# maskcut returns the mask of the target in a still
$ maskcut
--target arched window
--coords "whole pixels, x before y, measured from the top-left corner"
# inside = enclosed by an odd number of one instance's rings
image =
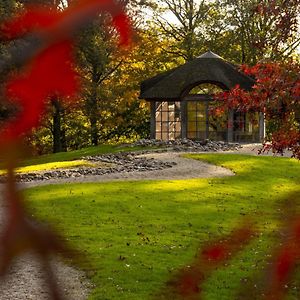
[[[213,95],[222,92],[223,90],[221,87],[215,84],[211,83],[202,83],[193,87],[189,90],[188,95]]]

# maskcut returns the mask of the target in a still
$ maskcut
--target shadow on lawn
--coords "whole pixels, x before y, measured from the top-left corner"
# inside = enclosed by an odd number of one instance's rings
[[[268,300],[280,300],[286,297],[292,287],[291,282],[297,266],[300,261],[300,191],[293,193],[278,201],[278,218],[283,222],[277,232],[278,243],[270,252],[270,258],[265,264],[262,272],[255,274],[256,280],[247,280],[245,285],[243,282],[234,299],[247,300],[257,299]],[[201,299],[203,289],[202,286],[216,269],[224,267],[225,263],[230,260],[247,246],[252,239],[258,237],[259,233],[253,224],[250,220],[244,221],[236,227],[230,234],[218,239],[208,242],[202,246],[191,263],[174,272],[171,278],[160,292],[154,299],[185,299],[192,300]]]
[[[109,267],[105,276],[111,277],[111,269],[119,270],[120,266],[115,261],[115,257],[124,256],[129,267],[118,278],[132,299],[144,299],[152,293],[153,289],[160,292],[155,299],[200,299],[201,292],[212,299],[218,299],[218,290],[228,286],[223,280],[233,280],[230,291],[221,290],[231,296],[223,299],[281,299],[280,292],[284,282],[292,276],[295,263],[300,258],[295,251],[297,245],[299,193],[289,193],[298,189],[300,164],[296,161],[278,158],[254,157],[238,155],[213,155],[212,162],[235,170],[236,176],[213,179],[202,179],[167,181],[111,182],[100,184],[83,184],[40,187],[33,190],[37,192],[33,203],[35,207],[44,212],[43,218],[48,218],[50,214],[57,216],[64,226],[68,228],[68,236],[77,241],[84,241],[86,249],[91,249],[90,254],[97,259],[98,268],[103,268],[103,262],[99,262],[98,249],[102,248],[101,259],[105,259]],[[111,294],[101,287],[95,293],[96,297],[110,295],[111,299],[118,299],[111,283],[102,282]],[[263,232],[264,245],[256,248],[263,254],[255,256],[252,249],[259,239],[257,233]],[[140,286],[145,290],[151,280],[164,284],[164,288],[150,286],[146,293],[139,290]],[[169,280],[161,273],[157,279],[154,267],[170,271]],[[276,298],[260,296],[269,293],[269,288],[277,293]],[[230,272],[237,270],[245,264],[249,264],[238,274],[230,276]],[[217,273],[223,269],[222,280],[215,285]],[[135,283],[141,276],[147,285],[140,285]],[[165,250],[167,245],[179,246],[171,251]],[[141,267],[141,262],[154,268],[150,270]],[[244,276],[252,277],[246,282],[239,281]],[[245,219],[250,218],[254,225],[250,227],[251,221],[241,222],[241,218]],[[252,269],[252,262],[260,265],[257,269]],[[159,266],[160,260],[168,260],[168,264],[163,263]],[[133,293],[129,292],[133,285],[136,289]],[[128,244],[124,250],[124,237]],[[287,244],[286,236],[293,241]],[[142,237],[148,237],[149,241],[144,241]],[[107,243],[112,245],[105,251]],[[138,292],[140,298],[133,298]],[[275,249],[274,245],[280,245],[284,245]],[[173,272],[172,265],[178,270]],[[87,232],[93,232],[92,238]],[[264,244],[272,246],[267,249]],[[278,278],[282,278],[278,286]],[[137,256],[131,257],[132,252]],[[280,224],[278,220],[286,222]],[[133,274],[133,269],[138,271]]]

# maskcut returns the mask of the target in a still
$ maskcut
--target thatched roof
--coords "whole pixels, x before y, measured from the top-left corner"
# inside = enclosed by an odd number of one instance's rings
[[[246,90],[250,90],[254,83],[254,80],[246,75],[240,72],[236,66],[224,60],[224,59],[210,51],[208,51],[197,58],[180,66],[151,78],[146,80],[141,83],[141,89],[140,98],[148,100],[157,100],[161,99],[168,100],[179,100],[192,88],[202,83],[213,83],[224,89],[230,89],[234,87],[238,84],[242,88]]]

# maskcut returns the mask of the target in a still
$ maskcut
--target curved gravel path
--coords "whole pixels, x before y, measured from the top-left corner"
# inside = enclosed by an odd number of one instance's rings
[[[170,180],[196,178],[206,178],[228,176],[234,175],[230,170],[210,164],[203,162],[182,157],[182,153],[174,152],[163,152],[161,153],[153,153],[143,154],[145,157],[172,163],[173,162],[177,163],[170,168],[159,170],[123,172],[106,174],[93,176],[77,177],[69,178],[51,179],[44,181],[22,183],[22,186],[27,187],[31,187],[39,185],[58,184],[72,183],[93,182],[121,181],[124,180]]]
[[[24,183],[21,185],[25,188],[40,185],[57,184],[78,182],[99,182],[129,180],[159,180],[164,179],[169,180],[195,178],[200,178],[230,176],[234,175],[230,170],[203,162],[189,159],[181,157],[181,153],[175,152],[157,153],[145,154],[149,159],[150,157],[167,162],[176,162],[176,165],[168,169],[152,171],[116,173],[85,177],[43,181]],[[0,300],[19,300],[23,299],[40,300],[49,299],[46,286],[43,281],[43,273],[38,262],[33,255],[29,254],[20,258],[11,269],[6,281],[0,282]],[[84,273],[55,260],[54,267],[57,268],[58,282],[62,287],[65,295],[67,299],[82,300],[87,299],[91,286],[85,278]],[[256,155],[259,148],[258,144],[254,145],[246,145],[234,153],[250,154]],[[4,208],[0,193],[0,224],[4,222],[3,217]],[[229,151],[226,153],[231,153],[234,151]]]

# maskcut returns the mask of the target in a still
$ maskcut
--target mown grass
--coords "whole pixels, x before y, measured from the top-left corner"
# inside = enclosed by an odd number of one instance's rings
[[[24,173],[37,172],[42,171],[59,169],[66,168],[87,167],[93,167],[97,166],[97,164],[90,162],[86,160],[73,160],[71,161],[61,161],[55,162],[43,163],[35,165],[31,165],[23,167],[18,168],[16,169],[16,173]],[[0,175],[2,175],[6,173],[6,171],[4,170],[0,170]]]
[[[35,157],[21,161],[20,166],[16,171],[20,173],[32,172],[37,171],[48,170],[60,168],[68,168],[82,166],[92,166],[87,162],[79,159],[88,156],[92,156],[111,153],[125,152],[129,152],[141,150],[155,149],[155,147],[126,146],[118,145],[107,145],[103,144],[103,145],[96,146],[68,152],[62,152],[51,154],[44,155]],[[0,175],[4,174],[3,163],[0,162]]]
[[[68,152],[62,152],[51,154],[44,155],[24,160],[21,164],[21,166],[30,166],[49,163],[54,162],[59,162],[75,160],[87,156],[92,156],[110,153],[127,152],[135,151],[140,150],[154,149],[153,147],[127,146],[118,145],[102,144],[102,145],[90,147],[85,148]]]
[[[201,245],[210,240],[228,233],[244,219],[250,217],[256,224],[259,230],[259,235],[225,266],[218,269],[204,282],[204,299],[236,299],[236,295],[245,277],[249,282],[256,280],[259,273],[265,265],[272,248],[279,243],[277,232],[285,215],[282,202],[293,194],[293,200],[299,200],[300,165],[298,161],[286,158],[260,157],[225,154],[208,154],[206,155],[189,155],[189,157],[206,161],[229,168],[235,172],[236,176],[212,179],[118,182],[48,186],[33,188],[26,192],[29,205],[35,215],[44,220],[51,220],[56,223],[70,241],[85,253],[92,263],[93,267],[88,264],[84,267],[96,286],[89,299],[153,299],[164,287],[164,283],[168,280],[175,270],[190,263]],[[297,299],[299,291],[293,288],[289,299]]]

